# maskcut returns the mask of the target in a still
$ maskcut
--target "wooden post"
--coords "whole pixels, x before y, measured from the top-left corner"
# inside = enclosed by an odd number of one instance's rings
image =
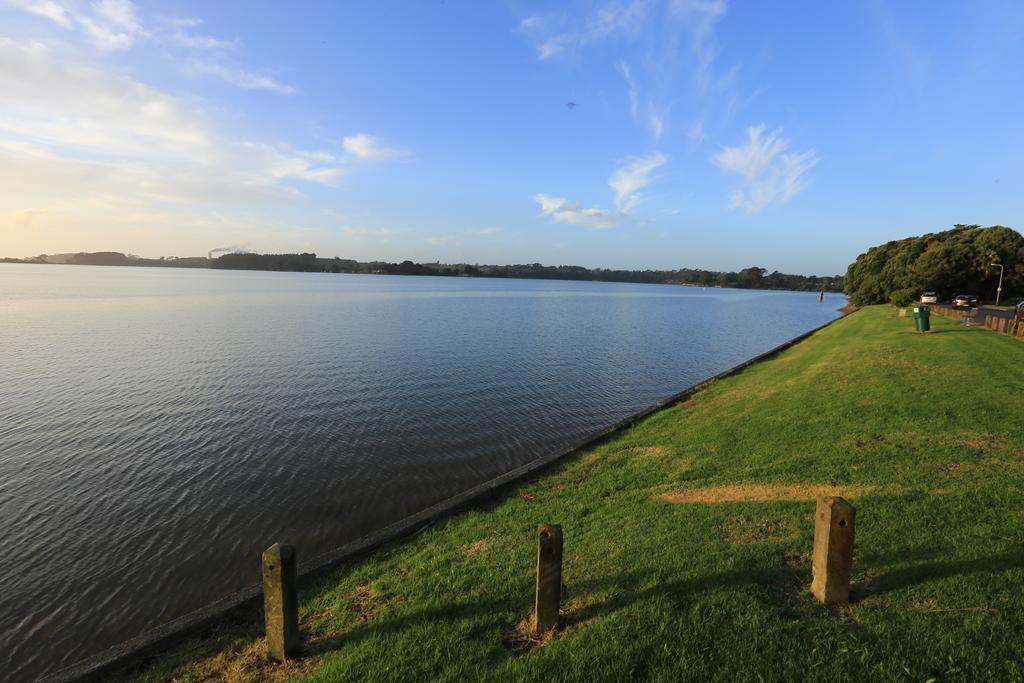
[[[538,541],[536,587],[533,633],[536,638],[558,626],[560,602],[563,548],[562,526],[541,523],[538,527]]]
[[[296,551],[291,545],[275,544],[262,553],[262,569],[266,634],[268,654],[268,658],[281,662],[296,654],[300,644],[298,621],[298,604],[296,586]]]
[[[812,593],[822,602],[826,604],[848,603],[854,544],[855,508],[841,497],[824,497],[817,500],[812,572],[813,570]]]

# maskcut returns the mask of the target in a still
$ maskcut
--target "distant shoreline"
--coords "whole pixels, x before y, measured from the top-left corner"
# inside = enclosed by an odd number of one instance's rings
[[[264,254],[230,253],[215,258],[197,257],[147,259],[117,252],[80,252],[33,257],[24,259],[2,258],[0,262],[45,265],[80,265],[175,268],[292,272],[312,272],[346,274],[439,276],[444,277],[488,277],[506,279],[528,279],[635,283],[720,288],[843,293],[844,276],[821,277],[787,274],[755,267],[746,268],[738,272],[726,272],[684,268],[675,270],[628,270],[592,269],[570,265],[548,266],[539,263],[507,265],[456,264],[370,261],[366,262],[337,258],[322,258],[313,253],[293,254]]]

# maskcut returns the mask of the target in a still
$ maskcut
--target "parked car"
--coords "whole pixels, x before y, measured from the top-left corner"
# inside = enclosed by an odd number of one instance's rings
[[[927,304],[934,304],[938,303],[938,296],[936,292],[924,292],[920,298],[920,303]]]
[[[957,308],[970,308],[978,306],[978,300],[976,296],[968,294],[957,294],[953,300],[953,306]]]

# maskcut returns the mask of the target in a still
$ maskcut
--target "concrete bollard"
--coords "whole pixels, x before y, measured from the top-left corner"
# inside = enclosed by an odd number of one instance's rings
[[[270,659],[282,662],[298,652],[300,644],[298,621],[298,603],[296,585],[296,551],[291,545],[275,544],[262,553],[262,569],[266,634],[268,654]]]
[[[539,637],[558,626],[560,604],[563,548],[563,541],[561,525],[542,524],[538,525],[538,542],[536,587],[533,635]]]
[[[829,604],[848,603],[854,544],[855,508],[841,497],[824,497],[817,500],[813,557],[813,567],[812,592],[822,603]]]

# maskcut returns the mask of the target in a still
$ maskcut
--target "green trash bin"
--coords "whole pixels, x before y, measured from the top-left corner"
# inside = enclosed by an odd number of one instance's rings
[[[913,314],[915,321],[915,327],[918,332],[930,332],[930,311],[928,307],[923,305],[913,307]]]

